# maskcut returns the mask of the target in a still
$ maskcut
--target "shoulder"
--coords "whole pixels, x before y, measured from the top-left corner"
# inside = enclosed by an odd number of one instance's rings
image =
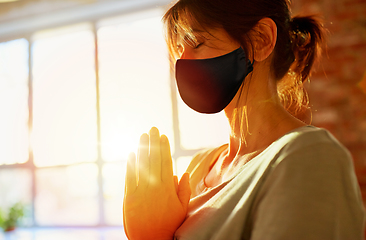
[[[257,198],[258,202],[254,205],[257,213],[256,224],[266,228],[273,236],[277,235],[284,239],[331,239],[335,236],[341,236],[340,239],[359,239],[363,232],[364,213],[361,196],[354,170],[352,158],[347,150],[326,130],[313,127],[309,127],[290,133],[283,137],[282,142],[286,138],[286,142],[278,155],[272,163]],[[252,239],[264,239],[260,231],[254,231]],[[279,223],[273,226],[273,222]]]
[[[307,127],[303,127],[296,129],[287,135],[291,135],[290,140],[286,146],[285,147],[294,149],[295,150],[302,149],[302,148],[311,146],[313,147],[320,144],[322,145],[327,144],[331,145],[336,148],[343,149],[341,150],[346,150],[344,146],[328,131],[324,129],[315,127],[313,126],[305,126]]]
[[[327,130],[313,127],[299,132],[294,132],[294,135],[283,148],[278,156],[272,164],[271,169],[266,182],[268,189],[279,190],[291,195],[295,195],[302,199],[306,199],[309,197],[315,199],[314,196],[320,197],[319,201],[330,198],[336,199],[340,197],[351,199],[355,202],[359,201],[360,197],[359,188],[351,155],[346,148],[333,137]]]
[[[348,150],[327,130],[310,126],[307,126],[294,131],[283,137],[287,138],[280,155],[275,164],[293,164],[300,165],[304,164],[327,165],[329,164],[334,165],[340,165],[352,167],[352,158]]]

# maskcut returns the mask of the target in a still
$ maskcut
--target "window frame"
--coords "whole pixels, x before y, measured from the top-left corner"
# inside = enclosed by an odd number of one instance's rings
[[[52,21],[42,21],[43,16],[40,16],[38,20],[32,23],[31,19],[24,19],[20,21],[15,21],[7,23],[0,23],[0,43],[20,39],[25,39],[28,43],[28,65],[29,69],[28,76],[28,134],[29,142],[31,145],[30,132],[33,127],[33,56],[32,47],[34,42],[32,36],[39,31],[87,22],[91,24],[95,47],[94,57],[96,84],[97,132],[98,149],[97,150],[97,160],[92,164],[96,164],[98,169],[98,200],[99,211],[98,224],[89,226],[69,225],[46,226],[42,225],[38,225],[35,215],[35,202],[37,189],[36,182],[36,173],[37,169],[58,168],[64,168],[84,163],[78,163],[63,165],[39,167],[35,166],[33,153],[29,145],[29,150],[28,159],[25,163],[7,164],[0,165],[0,170],[13,169],[27,169],[31,174],[31,216],[32,224],[28,227],[40,227],[45,228],[49,227],[56,228],[72,227],[79,228],[115,226],[115,225],[106,224],[103,191],[103,181],[102,170],[105,163],[110,163],[102,159],[101,148],[101,131],[100,108],[99,81],[99,74],[98,37],[97,32],[99,28],[98,22],[103,19],[138,13],[153,9],[162,9],[162,13],[170,1],[164,0],[142,0],[140,1],[124,1],[116,7],[114,2],[97,13],[98,6],[86,10],[86,14],[80,17],[75,16],[75,10],[68,10],[72,13],[72,17],[68,19],[60,18],[65,12],[56,14]],[[174,139],[174,153],[172,157],[175,160],[181,157],[192,155],[202,149],[185,149],[181,144],[179,127],[178,106],[176,86],[174,78],[173,66],[171,64],[169,77],[172,106],[172,119]],[[50,17],[46,13],[44,17]]]

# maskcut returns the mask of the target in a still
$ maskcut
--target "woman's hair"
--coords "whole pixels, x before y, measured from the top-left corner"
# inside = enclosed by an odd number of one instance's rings
[[[239,42],[248,56],[249,50],[251,46],[251,32],[260,20],[266,17],[271,18],[277,26],[277,40],[273,55],[271,66],[271,71],[278,84],[278,93],[282,103],[287,110],[295,116],[299,115],[303,111],[308,109],[308,99],[303,87],[303,83],[309,78],[313,64],[320,52],[322,43],[324,38],[324,30],[320,21],[315,16],[299,16],[292,18],[289,10],[290,0],[179,0],[176,4],[169,9],[163,18],[166,28],[166,38],[169,50],[172,56],[177,57],[177,38],[181,38],[190,43],[194,43],[196,39],[192,32],[192,28],[197,27],[205,29],[218,27],[222,27],[233,39]]]

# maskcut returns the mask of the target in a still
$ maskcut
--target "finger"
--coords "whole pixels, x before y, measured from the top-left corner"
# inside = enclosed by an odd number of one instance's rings
[[[128,156],[126,172],[125,189],[125,195],[131,194],[135,192],[137,185],[137,181],[136,162],[136,158],[134,153],[132,153]]]
[[[147,134],[143,134],[140,138],[140,140],[138,152],[138,186],[142,188],[143,188],[147,187],[149,179],[150,167],[148,154],[149,150],[149,137]]]
[[[174,175],[173,178],[174,176],[174,183],[176,192],[178,195],[178,177]]]
[[[187,210],[190,198],[191,192],[189,181],[189,173],[184,173],[179,183],[178,192],[178,197],[182,205],[184,210]]]
[[[153,127],[150,131],[150,140],[149,138],[150,143],[149,158],[151,172],[150,173],[150,183],[159,182],[161,181],[161,162],[160,141],[160,137],[159,132],[157,128]]]
[[[165,182],[172,181],[173,175],[173,168],[171,154],[170,147],[168,139],[165,135],[162,135],[161,138],[161,150],[160,148],[161,153],[162,181]]]

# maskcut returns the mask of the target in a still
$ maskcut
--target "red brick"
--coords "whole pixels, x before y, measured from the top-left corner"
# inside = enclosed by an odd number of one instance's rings
[[[319,65],[311,78],[311,83],[306,85],[309,96],[312,109],[313,120],[313,124],[317,126],[326,128],[333,133],[335,137],[347,147],[353,156],[355,168],[365,205],[366,205],[366,87],[366,0],[298,0],[293,2],[294,13],[299,12],[307,14],[321,13],[324,17],[325,26],[329,29],[329,35],[327,45],[327,51],[322,54],[322,58]],[[362,79],[365,79],[362,85],[358,86]]]

